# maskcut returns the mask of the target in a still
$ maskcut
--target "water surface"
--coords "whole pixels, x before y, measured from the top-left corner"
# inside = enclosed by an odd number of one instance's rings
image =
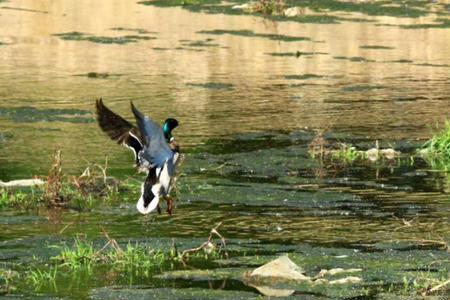
[[[203,267],[214,269],[224,268],[226,283],[189,274],[180,279],[176,273],[150,279],[138,278],[132,283],[102,273],[87,280],[60,279],[58,289],[21,287],[17,294],[102,299],[172,293],[181,299],[202,297],[211,287],[210,298],[258,298],[258,290],[243,284],[230,267],[249,268],[287,251],[310,274],[329,267],[360,267],[367,271],[363,277],[366,285],[350,291],[330,290],[325,292],[303,287],[297,295],[300,299],[346,298],[379,294],[380,300],[389,288],[420,276],[423,269],[444,275],[449,268],[442,245],[421,240],[449,240],[449,180],[446,174],[435,172],[422,160],[409,161],[409,156],[432,132],[430,126],[443,121],[450,114],[450,36],[445,21],[433,23],[436,18],[449,18],[444,14],[435,15],[431,6],[413,8],[407,16],[371,9],[355,13],[352,6],[330,6],[327,14],[334,22],[316,23],[314,17],[300,21],[279,21],[238,14],[216,14],[217,10],[140,4],[133,1],[22,1],[0,2],[0,180],[7,180],[47,174],[54,149],[62,149],[64,170],[68,174],[79,174],[89,162],[98,164],[108,157],[110,174],[124,179],[130,176],[140,179],[132,167],[132,154],[111,142],[99,129],[94,120],[94,99],[101,97],[110,108],[131,120],[130,100],[159,123],[167,117],[176,117],[181,123],[174,133],[186,155],[178,182],[180,191],[175,214],[145,217],[138,215],[134,207],[135,193],[121,203],[87,212],[40,210],[25,211],[5,210],[0,213],[0,258],[4,268],[30,262],[35,255],[45,262],[55,253],[47,245],[63,243],[82,233],[100,245],[102,241],[101,227],[124,245],[130,240],[165,249],[176,239],[181,247],[201,243],[215,224],[223,220],[222,233],[229,241],[234,261]],[[383,147],[392,147],[404,153],[401,159],[372,163],[365,161],[348,164],[312,158],[308,152],[311,143],[321,131],[332,146],[345,141],[365,150],[374,146],[377,139]],[[254,253],[268,258],[258,261]]]

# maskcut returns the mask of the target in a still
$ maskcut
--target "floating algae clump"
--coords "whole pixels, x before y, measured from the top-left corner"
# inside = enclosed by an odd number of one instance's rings
[[[130,43],[134,43],[140,40],[145,40],[156,39],[152,37],[140,35],[129,35],[112,37],[104,36],[96,36],[80,32],[74,31],[75,32],[59,33],[53,35],[59,37],[64,40],[77,41],[87,41],[100,44],[117,44],[121,45]]]

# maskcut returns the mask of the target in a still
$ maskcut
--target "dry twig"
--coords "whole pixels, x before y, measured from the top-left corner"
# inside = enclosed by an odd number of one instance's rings
[[[109,246],[110,246],[117,252],[122,254],[123,252],[123,251],[115,239],[110,238],[109,234],[107,232],[104,228],[102,228],[102,232],[105,237],[108,241],[103,247],[94,254],[94,256],[96,256],[102,252]]]
[[[431,287],[426,289],[422,294],[422,296],[427,296],[448,286],[449,284],[450,286],[450,279],[444,282],[443,282],[436,286],[431,288]]]
[[[181,262],[185,265],[186,260],[189,255],[189,254],[196,253],[202,250],[206,251],[210,251],[216,249],[216,245],[213,242],[214,235],[215,236],[219,237],[219,238],[221,242],[221,248],[217,251],[221,251],[223,249],[225,257],[229,258],[228,257],[228,254],[226,250],[226,245],[225,238],[218,232],[218,228],[222,225],[222,222],[221,222],[217,225],[212,229],[211,228],[210,234],[207,241],[197,247],[185,250],[181,253],[180,258]]]
[[[64,206],[63,199],[61,193],[62,183],[61,181],[63,176],[61,166],[61,150],[56,150],[54,156],[53,165],[49,172],[45,191],[43,196],[44,200],[48,205],[53,206]]]

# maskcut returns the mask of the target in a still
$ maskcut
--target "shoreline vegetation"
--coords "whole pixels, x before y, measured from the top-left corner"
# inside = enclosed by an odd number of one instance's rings
[[[37,205],[44,205],[48,207],[64,207],[80,211],[87,210],[93,208],[99,200],[104,204],[117,202],[125,194],[133,193],[140,188],[138,184],[130,180],[119,180],[107,175],[108,163],[107,157],[104,165],[94,164],[89,165],[79,176],[63,174],[61,151],[57,150],[54,155],[52,166],[47,177],[36,177],[32,179],[15,180],[10,182],[0,181],[0,210],[4,207],[11,207],[27,209]],[[442,129],[437,129],[434,135],[413,153],[403,153],[391,147],[381,148],[377,139],[374,147],[363,150],[347,143],[330,144],[324,137],[324,132],[318,132],[308,145],[308,151],[311,158],[319,160],[323,163],[334,164],[350,164],[358,162],[387,163],[393,162],[411,164],[418,158],[422,159],[430,166],[432,171],[448,172],[450,168],[450,122],[446,121]]]

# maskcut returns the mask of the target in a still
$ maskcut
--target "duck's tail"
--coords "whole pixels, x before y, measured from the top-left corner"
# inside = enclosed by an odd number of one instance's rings
[[[153,211],[158,207],[161,189],[161,185],[158,180],[156,176],[156,171],[154,168],[150,170],[148,175],[145,181],[141,187],[141,195],[138,201],[136,206],[139,212],[143,214],[147,214]]]

